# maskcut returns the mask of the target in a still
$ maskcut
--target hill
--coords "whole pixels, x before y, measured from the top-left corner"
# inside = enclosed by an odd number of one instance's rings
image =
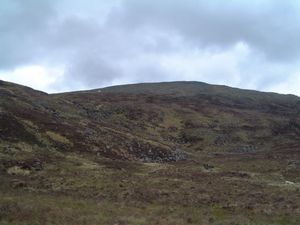
[[[87,91],[64,93],[51,95],[8,82],[0,81],[0,224],[149,224],[150,220],[154,224],[298,224],[300,209],[300,98],[295,96],[244,90],[198,82],[175,82],[123,85]]]

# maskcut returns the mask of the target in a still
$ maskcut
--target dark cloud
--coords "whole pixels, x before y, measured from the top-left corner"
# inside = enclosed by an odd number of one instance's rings
[[[109,81],[122,76],[121,72],[116,65],[114,65],[111,61],[107,62],[105,59],[101,59],[99,56],[91,54],[85,54],[85,59],[80,56],[75,58],[69,66],[67,66],[65,77],[65,82],[72,81],[85,83],[84,84],[91,88],[97,88],[101,84],[109,83]]]
[[[39,65],[52,71],[64,71],[51,86],[51,90],[72,90],[80,88],[92,88],[119,83],[176,80],[196,80],[264,90],[270,90],[279,83],[290,82],[300,68],[299,58],[300,54],[300,22],[300,4],[294,1],[267,0],[263,1],[255,0],[251,1],[233,0],[229,1],[217,0],[206,1],[202,0],[160,0],[105,0],[101,1],[65,0],[60,1],[54,0],[1,0],[0,15],[0,52],[5,54],[0,54],[0,80],[1,71],[5,73],[26,65]],[[52,72],[44,76],[56,76]]]
[[[226,47],[241,41],[248,43],[252,47],[263,52],[268,58],[279,60],[291,60],[300,56],[300,46],[298,43],[300,39],[300,9],[299,4],[295,1],[281,1],[277,0],[255,1],[228,1],[214,0],[210,1],[198,0],[170,0],[160,1],[146,0],[142,1],[136,0],[125,0],[121,9],[115,14],[111,15],[117,26],[126,27],[130,30],[138,30],[142,27],[160,28],[162,30],[168,32],[176,32],[184,37],[188,41],[193,41],[199,48],[210,46]]]

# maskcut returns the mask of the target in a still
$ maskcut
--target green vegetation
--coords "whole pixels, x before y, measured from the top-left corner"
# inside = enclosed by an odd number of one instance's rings
[[[57,133],[51,131],[47,131],[46,134],[54,141],[59,142],[65,144],[72,145],[70,141],[65,137]]]
[[[50,95],[9,83],[0,81],[0,225],[94,224],[117,225],[179,224],[246,225],[298,225],[300,220],[300,154],[300,99],[296,97],[234,89],[222,86],[215,86],[194,82],[150,84],[111,87],[97,91],[78,92]]]

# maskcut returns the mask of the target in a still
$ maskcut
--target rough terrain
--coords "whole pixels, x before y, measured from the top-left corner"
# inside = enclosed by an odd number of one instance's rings
[[[0,224],[50,224],[159,224],[163,225],[186,224],[251,224],[255,225],[276,224],[300,224],[300,97],[236,89],[224,86],[211,85],[199,82],[175,82],[116,86],[96,90],[55,94],[51,95],[22,86],[6,82],[0,80]]]

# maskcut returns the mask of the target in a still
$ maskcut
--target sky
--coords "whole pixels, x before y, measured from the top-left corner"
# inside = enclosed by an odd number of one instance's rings
[[[199,81],[241,88],[300,95],[300,1],[292,0],[176,0],[0,0],[0,79],[26,85],[50,93],[97,88],[113,85],[131,83],[173,81]]]

